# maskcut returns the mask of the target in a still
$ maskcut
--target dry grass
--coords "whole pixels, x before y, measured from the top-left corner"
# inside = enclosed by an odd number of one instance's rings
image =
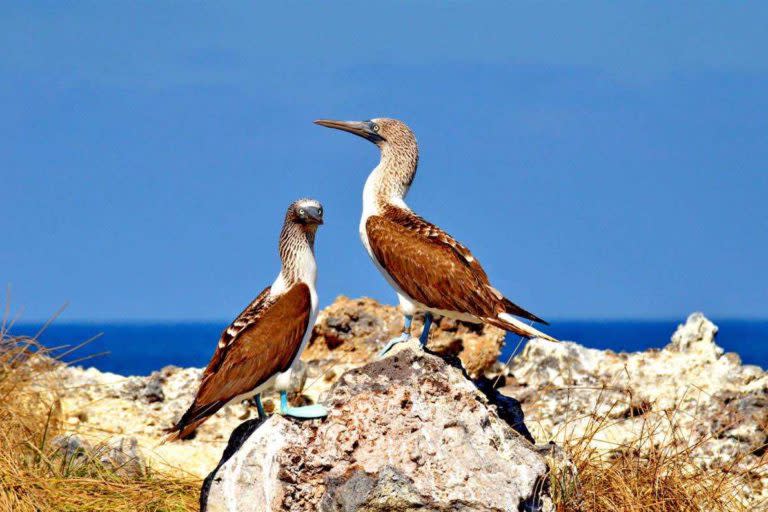
[[[745,453],[724,465],[708,465],[703,459],[698,448],[717,437],[717,433],[696,440],[692,431],[681,428],[679,406],[673,410],[654,413],[646,403],[646,409],[636,411],[637,415],[631,418],[612,420],[593,414],[575,421],[586,421],[586,428],[580,429],[580,435],[567,435],[562,447],[571,464],[553,460],[549,486],[558,512],[741,512],[765,509],[766,503],[746,503],[745,492],[755,479],[756,471],[768,472],[768,462],[764,456],[754,457],[749,467],[744,463],[751,454]],[[632,422],[636,433],[630,440],[606,450],[602,434],[608,429],[624,423]]]
[[[0,511],[105,511],[116,512],[197,510],[200,482],[193,479],[182,479],[144,468],[139,472],[128,472],[112,467],[106,467],[95,457],[84,452],[70,453],[52,441],[62,432],[60,402],[56,392],[58,388],[55,367],[60,364],[53,356],[63,352],[44,349],[34,339],[9,336],[4,322],[0,332]]]

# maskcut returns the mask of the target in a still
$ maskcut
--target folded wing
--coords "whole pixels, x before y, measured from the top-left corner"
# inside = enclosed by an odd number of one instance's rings
[[[479,318],[495,319],[500,313],[508,313],[544,323],[541,319],[516,305],[491,286],[484,270],[468,249],[439,228],[409,211],[389,206],[382,214],[369,217],[366,223],[366,232],[372,253],[398,286],[411,298],[431,308],[470,314]]]
[[[275,374],[288,370],[298,351],[309,324],[311,312],[311,298],[308,286],[303,283],[298,283],[277,297],[270,297],[268,286],[223,332],[215,353],[204,373],[199,390],[193,403],[177,424],[169,431],[178,433],[170,437],[185,438],[201,423],[235,397],[250,392],[267,381]]]

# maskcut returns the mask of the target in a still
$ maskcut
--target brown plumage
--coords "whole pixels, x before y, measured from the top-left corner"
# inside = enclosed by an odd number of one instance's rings
[[[224,332],[213,356],[203,375],[199,389],[193,403],[179,421],[170,431],[177,433],[168,440],[187,437],[203,422],[231,400],[261,386],[277,373],[287,371],[296,356],[309,323],[311,306],[309,287],[303,283],[297,283],[276,299],[269,296],[270,287],[266,288],[237,318]]]
[[[498,313],[509,313],[542,323],[541,319],[517,306],[490,285],[487,275],[477,260],[467,248],[436,226],[409,211],[389,205],[381,214],[367,218],[366,229],[370,246],[377,260],[404,292],[412,299],[431,308],[468,314],[494,324],[502,323],[497,319]],[[513,326],[508,330],[515,330]]]
[[[229,402],[253,394],[277,375],[290,369],[307,337],[316,313],[316,304],[313,304],[314,276],[314,260],[312,249],[317,225],[322,223],[322,207],[310,200],[301,200],[292,204],[288,211],[280,238],[279,249],[283,265],[280,274],[274,284],[264,289],[223,332],[213,357],[204,371],[199,389],[192,404],[178,422],[170,430],[166,440],[172,441],[189,437],[198,426]],[[319,207],[319,214],[306,215]]]

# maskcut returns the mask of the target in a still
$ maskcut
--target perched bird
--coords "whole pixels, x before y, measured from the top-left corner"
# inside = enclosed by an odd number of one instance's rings
[[[558,341],[519,320],[512,315],[548,325],[543,320],[513,303],[492,286],[481,265],[468,249],[440,228],[418,216],[409,208],[404,199],[415,177],[418,163],[418,145],[414,134],[407,125],[396,119],[378,118],[366,121],[316,120],[315,124],[352,133],[373,142],[380,149],[381,159],[366,181],[363,193],[363,209],[360,225],[361,239],[374,264],[397,293],[405,318],[403,334],[389,342],[382,353],[386,352],[394,344],[408,339],[413,315],[417,312],[425,312],[424,328],[419,339],[423,345],[427,342],[433,313],[475,323],[483,322],[529,338],[538,337],[553,341]]]
[[[327,416],[327,410],[319,404],[301,407],[290,407],[287,402],[287,390],[290,385],[291,368],[299,358],[310,336],[318,312],[318,301],[315,286],[317,269],[314,254],[314,239],[319,225],[323,223],[323,207],[317,200],[300,198],[288,207],[279,241],[279,251],[282,267],[274,283],[263,290],[223,332],[213,356],[203,374],[202,380],[193,403],[177,423],[169,430],[168,440],[186,439],[202,423],[228,403],[241,401],[255,396],[260,419],[265,417],[260,397],[262,391],[274,387],[280,391],[280,412],[285,415],[301,418],[315,418]]]

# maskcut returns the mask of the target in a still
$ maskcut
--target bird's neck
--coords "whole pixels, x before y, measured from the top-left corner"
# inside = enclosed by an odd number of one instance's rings
[[[404,200],[414,179],[418,164],[418,148],[414,140],[413,143],[398,145],[386,143],[381,146],[381,158],[379,163],[369,176],[366,182],[363,195],[364,211],[364,216],[379,213],[386,205],[393,205],[403,208],[408,208]]]
[[[317,275],[317,267],[314,252],[314,240],[317,226],[310,226],[293,223],[286,223],[281,232],[279,244],[279,252],[282,265],[280,273],[273,286],[273,293],[279,292],[301,282],[305,283],[314,289]]]

